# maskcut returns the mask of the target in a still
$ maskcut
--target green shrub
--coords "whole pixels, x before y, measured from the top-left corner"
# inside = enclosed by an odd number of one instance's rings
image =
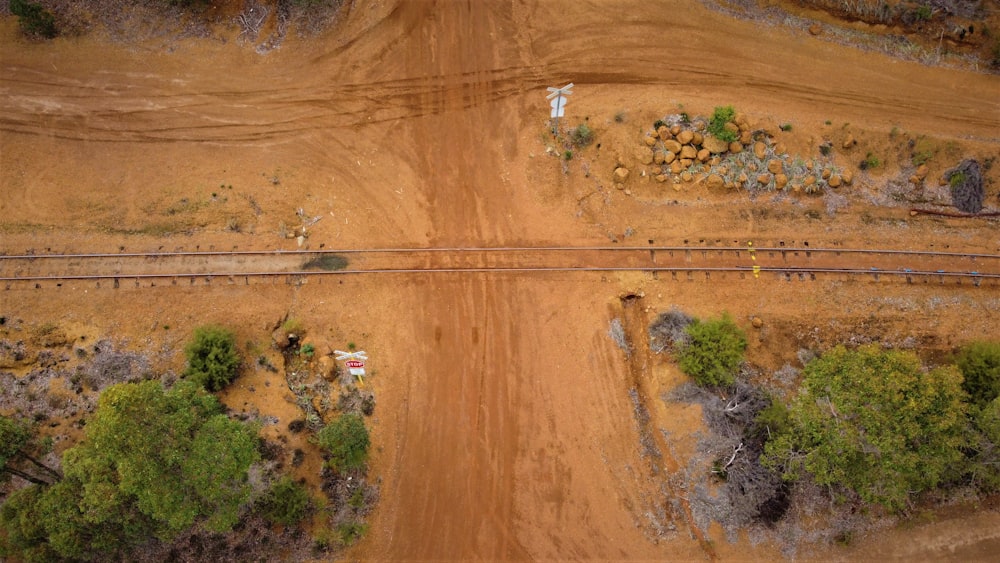
[[[271,488],[258,502],[258,507],[262,515],[270,521],[292,527],[303,519],[310,507],[310,498],[307,488],[286,475],[273,484]]]
[[[786,132],[791,131],[793,128],[792,124],[788,123],[786,123],[779,126],[780,130]]]
[[[962,388],[968,393],[970,401],[981,409],[1000,395],[1000,342],[982,342],[970,343],[961,349],[956,359],[956,363],[963,376]]]
[[[570,139],[574,146],[581,148],[586,146],[592,143],[594,139],[594,134],[591,128],[585,124],[581,124],[570,131]]]
[[[733,383],[735,374],[743,360],[743,355],[747,345],[745,332],[736,325],[728,314],[724,313],[721,318],[705,321],[696,320],[686,329],[691,341],[681,349],[678,355],[678,362],[682,371],[695,379],[698,384],[706,386],[725,386]]]
[[[350,546],[366,534],[368,528],[367,524],[352,521],[350,522],[345,522],[337,526],[337,531],[340,537],[339,538],[341,545],[346,546]]]
[[[21,29],[26,35],[46,38],[50,39],[55,37],[58,33],[53,14],[39,4],[23,0],[10,0],[9,7],[12,14],[18,16]]]
[[[949,177],[949,181],[950,187],[955,188],[962,186],[965,182],[967,178],[966,173],[959,171],[954,173]]]
[[[223,327],[208,325],[196,329],[191,341],[186,348],[188,367],[185,373],[185,377],[200,384],[209,391],[219,391],[229,384],[237,375],[240,362],[240,358],[237,349],[235,337],[233,333]]]
[[[367,460],[370,443],[369,435],[362,418],[355,414],[344,414],[318,432],[316,440],[319,446],[325,449],[330,454],[327,464],[332,470],[341,472],[363,468]]]
[[[731,106],[726,106],[715,108],[708,126],[708,132],[718,139],[728,142],[734,142],[737,138],[737,134],[725,128],[725,124],[733,120],[735,116],[735,109]]]
[[[859,168],[863,170],[873,169],[879,167],[881,163],[880,159],[876,155],[871,152],[869,152],[864,160],[859,164]]]
[[[300,353],[308,358],[312,358],[315,352],[315,346],[311,343],[307,343],[300,348]]]

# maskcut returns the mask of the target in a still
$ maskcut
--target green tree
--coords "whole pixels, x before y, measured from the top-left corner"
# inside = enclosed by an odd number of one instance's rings
[[[926,372],[913,352],[884,351],[874,345],[851,351],[839,346],[809,363],[804,370],[804,387],[790,406],[792,428],[767,442],[765,464],[782,469],[786,479],[796,479],[805,470],[820,484],[845,487],[856,492],[863,500],[897,510],[904,508],[912,494],[931,489],[950,477],[958,477],[963,467],[962,448],[969,444],[960,372],[951,366]]]
[[[363,468],[367,459],[370,442],[368,432],[361,417],[355,414],[344,414],[318,432],[317,437],[317,443],[329,453],[329,459],[327,465],[332,469],[340,472]]]
[[[678,354],[678,362],[682,371],[694,378],[698,384],[709,386],[724,386],[733,384],[735,374],[743,360],[747,342],[745,332],[737,326],[728,314],[724,313],[720,318],[706,321],[696,320],[685,329],[690,338],[689,342],[681,348]]]
[[[50,484],[62,478],[58,471],[44,464],[31,454],[36,447],[33,427],[24,421],[5,416],[0,416],[0,475],[6,476],[13,475],[35,484]]]
[[[970,467],[970,474],[973,484],[990,493],[1000,491],[1000,396],[974,414],[973,420],[974,434]]]
[[[204,518],[204,526],[213,531],[225,531],[237,522],[240,505],[249,499],[248,468],[259,459],[255,429],[226,417],[217,400],[192,382],[181,381],[168,391],[157,381],[111,386],[101,396],[97,411],[87,426],[87,440],[71,455],[67,454],[64,464],[67,475],[79,475],[86,489],[82,505],[89,510],[101,511],[107,509],[107,496],[117,493],[134,499],[139,510],[157,522],[163,535],[170,536],[191,526],[200,518]]]
[[[963,376],[963,387],[968,394],[971,402],[979,408],[985,407],[1000,395],[1000,342],[988,342],[982,341],[968,344],[961,349],[956,358],[956,363]]]
[[[52,39],[58,34],[58,31],[53,14],[39,4],[25,0],[10,0],[9,4],[10,12],[19,17],[19,23],[23,33],[30,36],[35,36]]]
[[[195,329],[192,340],[185,349],[188,363],[188,367],[185,373],[185,377],[198,383],[210,391],[219,391],[229,384],[237,376],[240,363],[240,357],[237,350],[236,339],[232,332],[222,327],[210,325]]]
[[[97,559],[155,536],[168,539],[196,524],[215,532],[227,531],[237,522],[241,509],[249,500],[248,468],[258,460],[256,428],[228,418],[216,398],[192,381],[181,381],[167,391],[157,380],[111,386],[103,391],[96,411],[87,424],[84,441],[63,453],[64,479],[50,486],[24,489],[4,504],[0,520],[7,538],[3,549],[25,560],[51,555],[72,559]]]

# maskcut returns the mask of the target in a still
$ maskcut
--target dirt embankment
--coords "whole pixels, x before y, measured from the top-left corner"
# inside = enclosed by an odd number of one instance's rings
[[[305,217],[323,217],[309,228],[308,248],[613,244],[617,241],[808,242],[813,246],[996,249],[993,222],[914,216],[886,203],[878,188],[908,165],[895,146],[924,135],[941,141],[931,171],[953,166],[952,156],[996,154],[1000,124],[996,77],[905,62],[829,43],[801,31],[743,21],[680,0],[618,3],[613,10],[598,2],[417,2],[356,5],[336,30],[310,41],[289,40],[265,56],[229,43],[178,39],[171,53],[122,48],[87,37],[61,38],[50,44],[24,43],[11,20],[2,22],[0,121],[0,232],[5,253],[26,249],[295,248],[284,235]],[[666,406],[647,390],[649,422],[637,422],[629,360],[606,333],[622,294],[642,291],[651,313],[674,305],[701,317],[729,310],[740,323],[759,315],[765,322],[751,343],[750,360],[777,370],[802,347],[821,348],[856,337],[900,343],[911,336],[942,356],[960,342],[988,335],[1000,321],[997,294],[963,286],[880,284],[867,281],[677,280],[640,275],[478,273],[354,277],[306,284],[102,290],[80,286],[0,293],[4,315],[43,322],[64,319],[152,345],[183,340],[178,328],[213,322],[237,325],[242,339],[266,343],[272,321],[291,311],[328,346],[353,341],[370,353],[379,403],[373,423],[373,473],[382,479],[382,496],[368,535],[350,555],[365,558],[432,559],[701,559],[710,539],[719,559],[773,558],[772,545],[729,544],[718,530],[695,531],[681,508],[662,519],[663,482],[651,479],[641,440],[646,429],[669,429],[658,447],[678,461],[692,451],[701,422],[695,409]],[[728,103],[765,125],[793,124],[775,135],[793,151],[813,156],[821,143],[851,133],[867,151],[882,153],[886,167],[857,175],[844,205],[827,214],[823,200],[713,192],[693,183],[675,190],[642,175],[633,151],[654,121],[673,111],[704,115]],[[564,162],[550,155],[545,87],[576,83],[564,124],[590,123],[597,142]],[[258,381],[239,398],[264,412],[281,398]],[[991,545],[992,515],[964,514],[960,519]],[[620,159],[633,166],[630,194],[614,189],[611,176]],[[649,372],[663,391],[682,379],[669,364],[656,363]],[[910,552],[913,535],[904,529],[879,548],[891,555]],[[837,163],[854,165],[867,155],[854,151],[834,154]],[[863,559],[872,543],[835,556]],[[889,140],[894,126],[910,137]],[[646,344],[632,326],[633,345]]]

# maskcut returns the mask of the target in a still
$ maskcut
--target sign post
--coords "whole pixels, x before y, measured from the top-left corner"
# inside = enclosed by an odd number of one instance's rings
[[[363,386],[363,377],[365,374],[365,362],[368,358],[366,352],[362,351],[354,352],[346,352],[335,349],[336,359],[345,361],[345,365],[348,369],[350,374],[356,376]]]
[[[559,118],[564,116],[566,100],[566,96],[572,94],[573,82],[561,88],[548,87],[547,89],[550,93],[546,96],[550,101],[551,111],[550,116],[554,121],[553,131],[558,133],[558,128]]]

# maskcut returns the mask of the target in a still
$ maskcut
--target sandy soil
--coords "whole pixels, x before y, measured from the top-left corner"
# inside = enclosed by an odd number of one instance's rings
[[[733,20],[688,1],[524,1],[506,2],[377,2],[355,5],[331,33],[308,42],[290,40],[264,57],[229,41],[179,41],[169,52],[81,37],[31,45],[18,38],[14,21],[2,21],[0,67],[0,251],[295,248],[282,234],[302,223],[295,211],[323,218],[309,229],[309,248],[609,244],[609,240],[644,243],[774,244],[998,252],[997,222],[909,216],[904,207],[872,207],[887,179],[909,173],[903,153],[908,140],[929,137],[937,144],[926,191],[934,193],[937,175],[963,156],[994,157],[1000,147],[1000,80],[995,76],[923,66],[827,43],[804,32]],[[241,339],[266,348],[273,323],[288,312],[302,320],[323,350],[354,342],[371,355],[369,383],[377,393],[372,470],[383,490],[369,535],[347,555],[365,559],[769,559],[779,555],[772,544],[728,543],[721,532],[695,530],[686,511],[663,501],[673,491],[665,473],[684,465],[700,423],[697,411],[657,399],[684,378],[663,358],[629,359],[607,336],[610,319],[623,317],[639,328],[672,303],[697,316],[729,311],[742,323],[757,314],[765,323],[752,340],[750,359],[768,370],[793,361],[799,347],[821,349],[857,335],[896,343],[913,336],[936,359],[966,340],[997,334],[1000,298],[995,289],[867,282],[677,281],[640,275],[561,274],[461,274],[361,276],[287,284],[111,290],[73,283],[56,289],[0,292],[3,314],[31,323],[72,322],[102,334],[127,335],[136,348],[169,344],[179,349],[192,326],[217,321],[236,327]],[[731,103],[797,153],[814,157],[819,143],[855,135],[860,146],[834,155],[840,165],[853,166],[871,149],[885,156],[886,170],[859,176],[846,208],[829,217],[820,198],[749,198],[686,184],[676,191],[642,176],[634,153],[653,120],[675,111],[703,114]],[[998,513],[970,508],[939,521],[862,540],[858,547],[812,553],[818,558],[984,559],[996,549]],[[565,121],[591,124],[599,142],[565,163],[548,154],[546,87],[576,83]],[[257,373],[226,397],[234,405],[274,413],[281,429],[294,414],[283,385]],[[629,389],[640,389],[667,454],[659,468],[644,455]],[[617,161],[634,168],[628,195],[610,185]],[[629,292],[643,295],[630,312],[619,298]],[[988,190],[988,205],[998,206],[996,184]]]

